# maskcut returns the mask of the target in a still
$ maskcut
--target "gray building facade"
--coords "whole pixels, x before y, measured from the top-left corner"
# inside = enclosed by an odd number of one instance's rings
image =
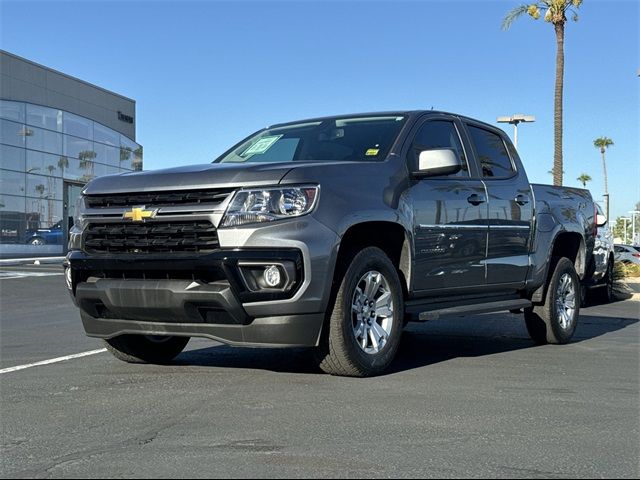
[[[135,101],[120,95],[4,51],[0,50],[0,258],[52,256],[62,255],[65,250],[68,229],[72,224],[76,200],[83,186],[90,180],[99,176],[142,170],[143,160],[142,148],[135,140]]]

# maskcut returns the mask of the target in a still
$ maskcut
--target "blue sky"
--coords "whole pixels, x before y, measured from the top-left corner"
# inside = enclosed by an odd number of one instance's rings
[[[537,123],[520,125],[519,148],[532,182],[550,183],[553,152],[553,98],[555,59],[555,36],[551,25],[524,16],[505,33],[500,27],[502,16],[521,1],[289,1],[285,2],[149,1],[0,1],[1,48],[137,100],[137,139],[145,148],[145,169],[208,162],[240,138],[268,124],[314,116],[365,111],[430,108],[456,112],[494,123],[497,116],[521,113],[536,115]],[[600,155],[591,142],[603,134],[615,140],[607,155],[612,216],[626,214],[640,198],[639,105],[639,1],[584,0],[579,21],[567,23],[565,87],[565,184],[578,186],[577,177],[584,171],[594,178],[588,186],[599,201],[604,187]]]

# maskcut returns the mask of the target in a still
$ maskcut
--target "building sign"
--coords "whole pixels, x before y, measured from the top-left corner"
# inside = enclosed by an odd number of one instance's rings
[[[132,124],[134,123],[134,118],[131,116],[124,114],[120,111],[118,111],[118,119],[127,123]]]

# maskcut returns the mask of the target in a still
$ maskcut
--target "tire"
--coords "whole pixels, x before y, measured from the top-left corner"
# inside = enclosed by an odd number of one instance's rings
[[[166,364],[170,362],[181,353],[189,341],[190,337],[162,336],[126,335],[120,336],[105,340],[107,350],[118,359],[128,363],[141,363]]]
[[[601,287],[599,292],[600,300],[604,303],[609,303],[613,302],[614,298],[614,294],[613,287],[614,283],[613,274],[613,263],[609,260],[608,264],[604,279],[604,287]]]
[[[403,292],[398,274],[393,264],[383,251],[375,247],[367,247],[355,255],[336,288],[338,289],[327,313],[328,316],[316,355],[319,366],[323,371],[332,375],[355,377],[366,377],[378,375],[386,370],[396,355],[404,325],[404,311]]]
[[[37,246],[44,245],[47,243],[40,237],[36,237],[29,240],[29,244],[32,245]]]
[[[579,317],[580,301],[580,282],[573,263],[568,259],[563,257],[559,260],[549,281],[544,304],[525,309],[525,323],[530,336],[536,344],[565,344],[569,342],[575,331]],[[560,313],[561,309],[564,313]]]

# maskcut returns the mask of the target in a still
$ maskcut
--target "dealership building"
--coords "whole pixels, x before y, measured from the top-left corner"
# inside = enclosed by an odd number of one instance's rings
[[[0,50],[0,258],[9,258],[39,256],[59,256],[65,253],[68,229],[72,223],[76,199],[85,183],[98,176],[142,170],[142,148],[135,140],[135,101],[118,94],[4,51]]]

